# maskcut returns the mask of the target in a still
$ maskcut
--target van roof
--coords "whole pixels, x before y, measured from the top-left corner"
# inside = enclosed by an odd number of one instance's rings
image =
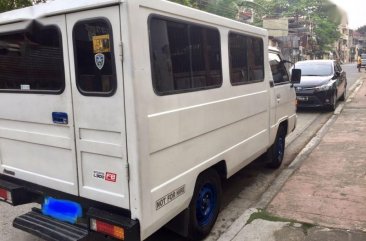
[[[36,19],[43,17],[55,15],[70,12],[94,8],[102,6],[114,5],[126,1],[124,0],[57,0],[46,3],[20,9],[14,10],[0,14],[0,25],[6,24],[8,23],[24,21]]]
[[[0,14],[0,25],[17,22],[29,21],[45,17],[91,9],[130,2],[150,9],[160,10],[162,9],[166,12],[171,12],[180,16],[186,16],[193,19],[227,27],[229,26],[233,29],[250,33],[254,33],[265,37],[268,36],[267,30],[223,17],[196,9],[188,7],[166,0],[56,0],[25,8],[5,12]]]

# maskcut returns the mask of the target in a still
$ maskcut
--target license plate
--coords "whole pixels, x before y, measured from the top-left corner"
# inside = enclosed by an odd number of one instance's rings
[[[297,100],[302,101],[308,101],[308,97],[306,96],[299,96],[298,95]]]
[[[43,215],[46,215],[61,221],[64,221],[70,223],[75,224],[78,218],[82,217],[82,209],[80,204],[67,200],[62,200],[49,197],[46,197],[43,205],[42,206],[42,211]]]

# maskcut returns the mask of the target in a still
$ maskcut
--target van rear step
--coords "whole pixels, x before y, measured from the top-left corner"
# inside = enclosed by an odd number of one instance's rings
[[[16,218],[13,222],[13,226],[17,228],[49,241],[79,241],[84,239],[88,234],[88,229],[79,227],[78,226],[62,222],[49,217],[45,216],[38,212],[34,210],[30,212],[20,216]]]

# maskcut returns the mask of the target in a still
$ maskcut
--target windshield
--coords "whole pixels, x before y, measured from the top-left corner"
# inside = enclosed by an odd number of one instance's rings
[[[362,54],[361,57],[362,59],[366,59],[366,54]]]
[[[332,75],[332,67],[331,63],[309,63],[305,64],[296,64],[296,68],[301,69],[302,75],[303,76],[328,76]]]

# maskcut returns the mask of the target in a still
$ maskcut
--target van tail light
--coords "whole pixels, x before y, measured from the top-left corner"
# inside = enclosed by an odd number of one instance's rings
[[[125,239],[125,235],[124,228],[111,224],[92,218],[90,220],[90,229],[97,232],[109,235],[120,240],[124,240]]]
[[[12,196],[10,191],[0,188],[0,200],[7,202],[11,204],[12,204]]]

